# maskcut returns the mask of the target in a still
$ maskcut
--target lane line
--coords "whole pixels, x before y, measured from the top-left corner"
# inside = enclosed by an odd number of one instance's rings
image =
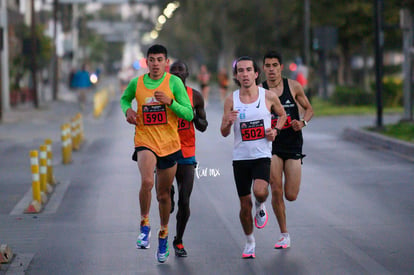
[[[41,212],[38,214],[51,214],[56,213],[70,184],[70,181],[63,181],[63,182],[56,184],[55,188],[48,201]],[[19,201],[10,213],[11,216],[24,214],[25,210],[32,201],[32,187],[26,193],[23,198]]]

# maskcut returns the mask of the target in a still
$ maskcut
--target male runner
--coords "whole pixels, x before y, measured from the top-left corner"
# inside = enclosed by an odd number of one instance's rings
[[[256,200],[255,204],[256,208],[255,222],[256,228],[262,228],[266,225],[268,218],[264,203],[268,195],[268,189],[270,172],[271,150],[271,143],[278,134],[286,119],[286,114],[276,95],[262,88],[257,86],[259,73],[259,69],[253,59],[247,56],[238,58],[234,67],[234,73],[236,82],[241,88],[227,96],[224,103],[224,112],[221,125],[221,133],[225,138],[230,134],[232,126],[234,131],[233,166],[233,170],[237,191],[240,201],[240,221],[246,237],[246,242],[242,258],[255,258],[255,240],[253,234],[252,204],[251,191],[253,180],[253,193]],[[280,118],[275,128],[271,128],[271,110],[278,114]]]
[[[188,68],[184,62],[180,61],[175,61],[170,68],[170,73],[179,77],[183,82],[186,87],[189,98],[194,110],[194,119],[190,122],[183,119],[178,119],[178,131],[180,136],[182,153],[183,157],[177,161],[176,179],[178,188],[178,209],[176,217],[177,221],[176,226],[176,236],[174,237],[173,246],[175,251],[175,255],[179,257],[186,257],[187,253],[184,248],[182,240],[186,225],[190,216],[190,198],[193,187],[194,179],[194,169],[196,165],[195,152],[195,131],[194,126],[199,131],[204,132],[208,125],[206,118],[206,113],[204,107],[204,100],[202,94],[198,91],[187,86],[186,85],[186,79],[189,75]],[[173,198],[174,194],[174,186],[172,186],[171,194],[172,202],[172,211],[174,202]]]
[[[293,201],[297,198],[299,191],[301,179],[301,171],[302,159],[306,156],[302,154],[303,139],[301,129],[307,125],[313,115],[313,109],[306,96],[300,83],[292,79],[282,78],[281,74],[283,69],[282,56],[278,53],[274,51],[270,51],[264,56],[263,63],[263,69],[266,76],[266,81],[262,82],[262,86],[277,95],[285,110],[287,115],[287,120],[280,134],[275,139],[272,146],[272,155],[270,181],[272,193],[272,206],[279,225],[281,234],[275,245],[275,249],[282,249],[290,247],[291,242],[289,234],[287,230],[285,207],[283,193],[288,201]],[[302,107],[304,112],[303,118],[300,118],[298,106]],[[273,126],[277,120],[277,116],[273,114],[272,121]],[[283,174],[285,181],[283,185]]]
[[[135,150],[132,159],[137,161],[141,177],[141,186],[139,195],[141,215],[140,234],[136,243],[137,248],[149,248],[151,229],[149,221],[149,215],[151,200],[151,193],[154,183],[154,170],[156,166],[157,181],[156,190],[159,207],[160,223],[161,227],[158,236],[159,243],[156,255],[158,261],[162,263],[166,261],[169,255],[168,242],[168,225],[170,213],[170,192],[176,169],[176,160],[182,156],[180,140],[177,127],[179,117],[189,121],[193,120],[193,111],[185,88],[180,78],[165,72],[168,63],[167,50],[164,46],[156,44],[150,47],[147,52],[147,62],[149,73],[132,79],[121,97],[120,103],[128,123],[135,125]],[[137,111],[132,110],[131,103],[134,97],[137,103]]]

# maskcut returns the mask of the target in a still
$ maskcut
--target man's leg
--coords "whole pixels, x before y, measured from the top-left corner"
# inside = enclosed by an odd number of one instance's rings
[[[283,174],[282,176],[283,171],[284,161],[276,155],[273,154],[271,164],[270,181],[272,196],[272,206],[278,222],[281,233],[287,233],[286,222],[285,210],[285,206],[283,198]]]
[[[151,202],[151,191],[153,187],[154,183],[154,171],[156,163],[156,156],[149,150],[143,150],[138,152],[137,153],[137,160],[138,166],[141,176],[141,187],[139,193],[141,216],[145,216],[149,215],[150,208]]]
[[[251,194],[238,198],[240,199],[240,211],[239,216],[240,220],[243,230],[246,235],[249,235],[253,233],[253,223],[252,212],[251,214],[252,207]]]
[[[284,165],[285,185],[284,183],[285,198],[289,201],[295,201],[297,198],[300,189],[301,177],[301,161],[299,158],[298,160],[292,159],[287,159],[284,164],[285,166]]]
[[[150,243],[149,239],[151,234],[151,230],[149,220],[149,215],[151,200],[151,191],[154,184],[154,180],[153,173],[156,163],[156,157],[150,150],[145,150],[137,152],[137,160],[138,166],[141,176],[141,187],[139,192],[140,210],[141,214],[140,229],[140,234],[137,240],[136,245],[137,248],[143,248],[145,249],[150,247]]]
[[[242,258],[255,258],[255,239],[253,233],[253,220],[251,212],[252,208],[251,194],[245,196],[239,197],[240,201],[240,221],[244,232],[246,236],[246,242],[245,247],[242,254]]]
[[[257,202],[261,203],[265,202],[267,198],[269,193],[268,188],[269,184],[267,181],[260,179],[256,179],[253,184],[253,192]]]
[[[190,197],[192,192],[194,180],[194,165],[188,164],[181,164],[177,166],[177,171],[176,176],[178,188],[178,210],[176,218],[177,219],[176,230],[176,239],[181,242],[188,220],[190,216]]]
[[[163,169],[157,169],[157,187],[156,185],[157,193],[157,199],[159,204],[159,208],[160,220],[161,227],[168,226],[169,219],[171,206],[171,200],[170,196],[171,188],[177,168],[177,164],[169,168]]]
[[[268,219],[268,216],[264,202],[265,202],[267,198],[269,193],[268,188],[269,184],[266,180],[260,179],[255,179],[254,183],[253,184],[253,193],[255,197],[255,205],[256,211],[254,219],[255,225],[257,228],[261,229],[265,227],[267,223]],[[269,166],[267,166],[267,169],[269,169]]]

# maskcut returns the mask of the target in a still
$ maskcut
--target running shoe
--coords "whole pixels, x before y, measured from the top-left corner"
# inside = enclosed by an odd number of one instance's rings
[[[187,257],[187,253],[185,249],[184,248],[182,241],[179,241],[175,238],[174,237],[173,245],[175,252],[175,256],[180,257]]]
[[[280,235],[280,237],[278,241],[277,241],[275,245],[275,249],[285,249],[289,247],[290,247],[290,237],[288,233],[287,236]]]
[[[158,247],[156,254],[156,259],[157,257],[158,262],[163,263],[167,261],[169,255],[168,236],[165,238],[158,238],[159,242]]]
[[[255,258],[255,243],[246,243],[242,256],[242,258],[246,258],[244,259],[251,258]]]
[[[149,241],[151,234],[150,226],[141,226],[140,228],[140,232],[141,232],[136,242],[136,247],[139,249],[145,249],[150,248],[150,243]]]
[[[171,208],[170,213],[173,213],[174,211],[175,204],[174,199],[175,192],[174,185],[172,185],[171,188],[170,197],[171,195]]]
[[[267,223],[268,219],[268,217],[265,205],[262,203],[259,209],[256,213],[254,220],[255,220],[255,226],[259,229],[261,229],[265,227]]]

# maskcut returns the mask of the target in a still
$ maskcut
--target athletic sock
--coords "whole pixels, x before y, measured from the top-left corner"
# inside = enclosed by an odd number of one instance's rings
[[[150,226],[149,220],[149,216],[147,215],[143,216],[141,216],[141,221],[140,225],[143,226]]]
[[[255,243],[255,239],[253,233],[252,233],[248,235],[246,235],[246,236],[247,243],[251,243],[249,244]]]
[[[168,236],[168,225],[166,226],[161,226],[161,228],[159,232],[159,237],[164,239],[165,238]]]

